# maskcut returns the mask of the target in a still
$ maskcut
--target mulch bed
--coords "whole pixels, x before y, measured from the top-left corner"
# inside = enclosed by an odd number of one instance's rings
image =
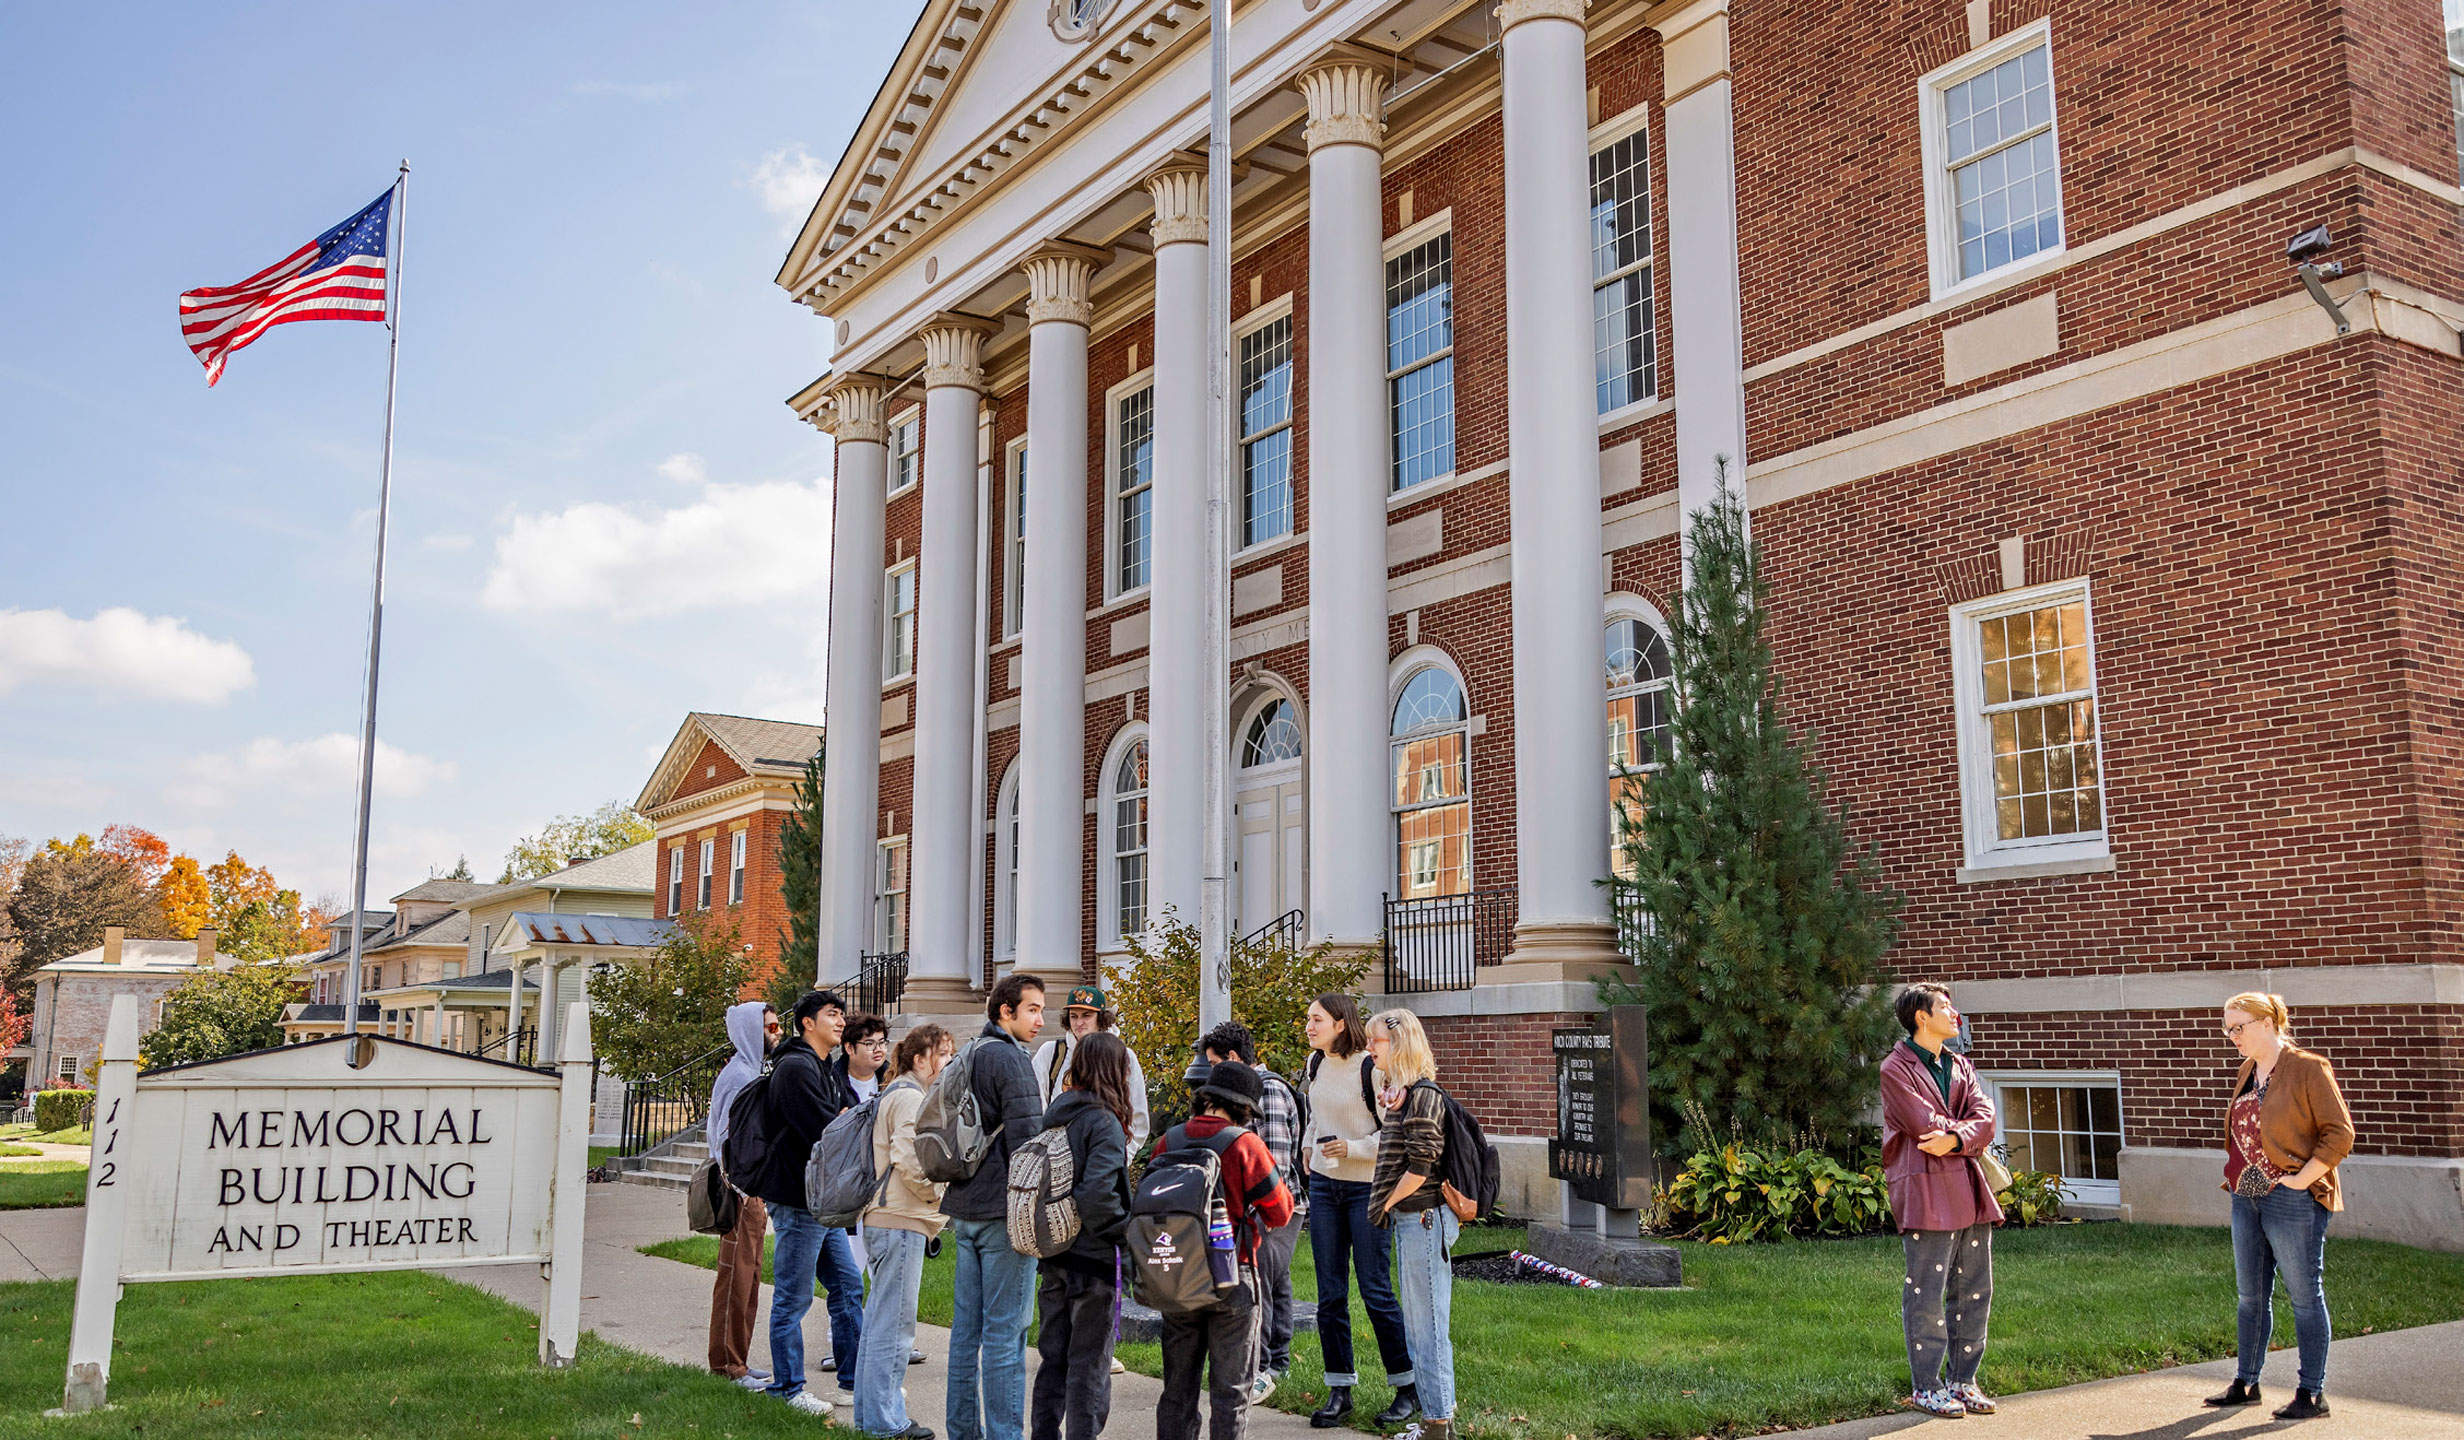
[[[1529,1284],[1561,1286],[1563,1282],[1530,1269],[1511,1258],[1509,1251],[1455,1256],[1451,1263],[1455,1278],[1501,1284]]]

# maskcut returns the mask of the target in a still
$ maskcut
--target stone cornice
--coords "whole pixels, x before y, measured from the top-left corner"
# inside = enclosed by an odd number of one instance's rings
[[[926,390],[953,385],[980,392],[984,386],[982,359],[984,341],[1001,329],[997,323],[978,317],[946,312],[932,317],[919,334],[927,357],[921,374]]]
[[[1090,296],[1092,276],[1105,256],[1099,248],[1066,242],[1053,242],[1029,257],[1022,268],[1031,286],[1026,312],[1030,326],[1051,321],[1090,327],[1094,316]]]
[[[1151,229],[1156,247],[1185,242],[1204,243],[1207,238],[1207,169],[1203,163],[1177,158],[1155,169],[1143,181],[1153,198],[1154,214]]]
[[[1308,103],[1309,119],[1304,131],[1308,150],[1313,153],[1324,145],[1355,144],[1381,149],[1385,130],[1385,101],[1390,88],[1388,60],[1347,49],[1329,53],[1301,72],[1296,83]]]

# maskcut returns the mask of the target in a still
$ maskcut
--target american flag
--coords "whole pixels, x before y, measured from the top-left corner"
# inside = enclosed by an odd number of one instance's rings
[[[184,339],[206,368],[209,387],[217,382],[230,353],[251,343],[272,326],[297,321],[322,320],[386,321],[389,218],[395,193],[390,188],[382,197],[272,266],[234,285],[197,289],[181,294],[180,309]]]

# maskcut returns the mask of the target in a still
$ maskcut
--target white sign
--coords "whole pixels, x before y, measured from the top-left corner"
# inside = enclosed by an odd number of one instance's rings
[[[587,1007],[571,1006],[558,1074],[439,1050],[385,1037],[342,1037],[137,1074],[137,1000],[115,998],[97,1088],[84,1250],[62,1410],[75,1414],[104,1404],[119,1283],[538,1262],[544,1286],[540,1360],[548,1366],[571,1365],[578,1336],[579,1268],[592,1067]]]

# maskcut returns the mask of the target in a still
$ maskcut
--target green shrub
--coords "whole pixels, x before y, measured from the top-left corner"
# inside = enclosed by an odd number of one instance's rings
[[[1156,926],[1129,941],[1130,960],[1114,970],[1107,983],[1124,1041],[1140,1056],[1153,1109],[1159,1115],[1187,1114],[1188,1092],[1183,1078],[1198,1038],[1200,934],[1168,910]],[[1307,1008],[1321,993],[1355,994],[1369,964],[1365,956],[1345,957],[1325,945],[1298,951],[1271,941],[1232,946],[1230,987],[1233,1015],[1252,1029],[1262,1063],[1286,1077],[1300,1072],[1309,1053],[1303,1033]]]
[[[47,1134],[76,1127],[84,1123],[94,1101],[94,1091],[87,1089],[57,1089],[38,1092],[35,1101],[35,1129],[37,1134]]]
[[[1885,1228],[1890,1220],[1888,1189],[1878,1160],[1853,1169],[1816,1149],[1756,1148],[1733,1140],[1718,1150],[1696,1153],[1664,1193],[1670,1226],[1713,1244],[1732,1244],[1806,1236],[1845,1236],[1865,1234]]]
[[[2013,1168],[2013,1185],[1996,1196],[2005,1213],[2005,1224],[2012,1226],[2029,1226],[2056,1223],[2061,1219],[2062,1196],[2059,1176],[2052,1173]]]

